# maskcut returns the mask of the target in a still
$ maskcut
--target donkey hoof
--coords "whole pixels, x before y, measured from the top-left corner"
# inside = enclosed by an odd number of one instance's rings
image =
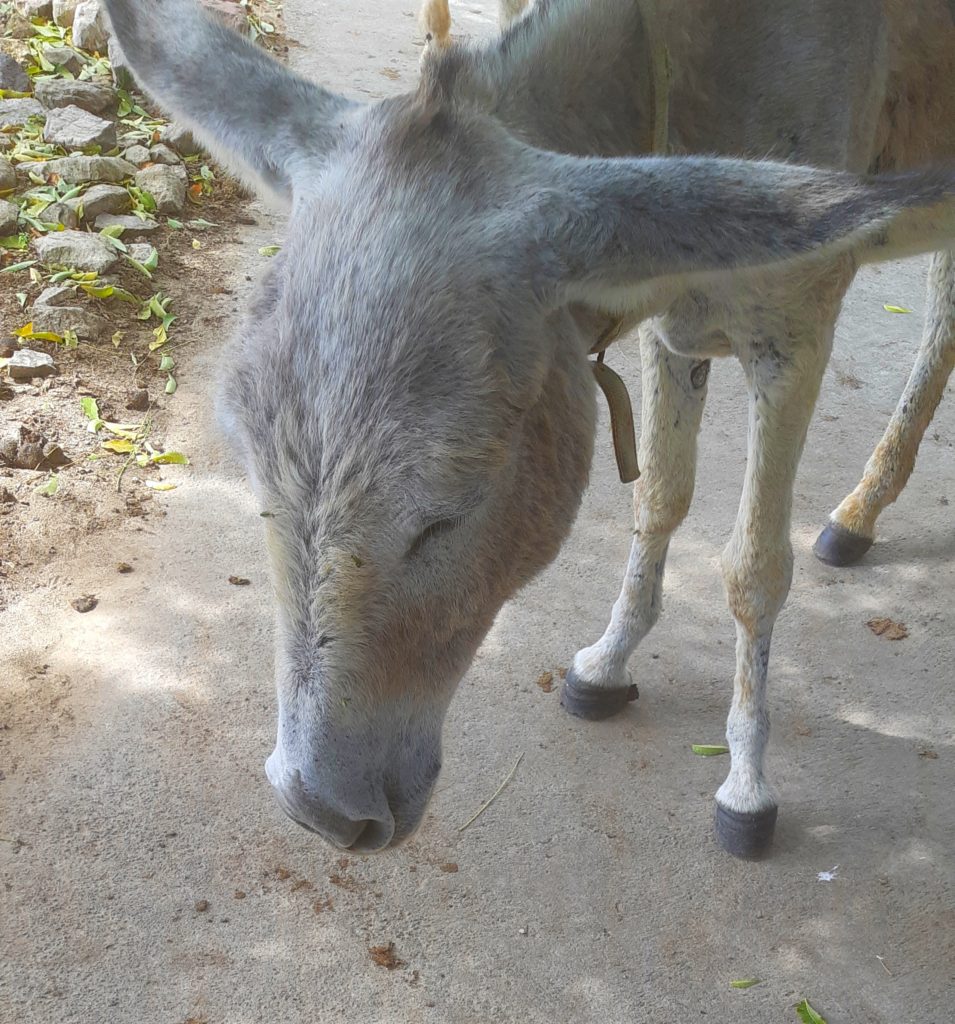
[[[852,532],[837,523],[830,522],[820,534],[814,545],[813,550],[818,559],[831,566],[844,567],[858,562],[874,543],[872,539]]]
[[[721,846],[730,854],[741,859],[759,859],[767,853],[771,845],[778,812],[776,805],[766,810],[751,813],[731,811],[716,802],[715,826],[717,838]]]
[[[562,705],[570,714],[583,719],[595,721],[608,718],[622,711],[628,703],[637,700],[638,690],[635,684],[614,688],[601,687],[581,682],[570,669],[562,687],[560,700]]]

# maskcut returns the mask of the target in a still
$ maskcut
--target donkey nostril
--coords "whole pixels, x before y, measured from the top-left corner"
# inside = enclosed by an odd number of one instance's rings
[[[353,851],[370,853],[377,852],[388,846],[394,834],[395,828],[393,819],[387,822],[374,819],[364,821],[362,830],[352,842],[348,848]]]

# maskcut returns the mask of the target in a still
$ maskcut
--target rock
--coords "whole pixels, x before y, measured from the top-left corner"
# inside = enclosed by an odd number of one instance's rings
[[[156,202],[158,212],[162,214],[176,214],[182,211],[186,200],[187,175],[184,167],[180,165],[173,167],[161,165],[153,165],[137,172],[135,178],[137,185],[151,193]]]
[[[55,174],[62,180],[70,184],[77,184],[89,181],[117,183],[136,174],[136,167],[119,157],[89,156],[75,154],[70,156],[29,164],[20,165],[36,173],[44,176]]]
[[[148,409],[150,402],[148,390],[144,388],[132,393],[126,403],[126,408],[135,411],[144,411]]]
[[[52,0],[15,0],[15,8],[22,16],[28,19],[32,19],[36,18],[48,21],[52,19],[53,14],[52,5]]]
[[[20,40],[30,39],[33,35],[33,27],[29,20],[14,9],[8,17],[5,28],[6,33],[12,38]]]
[[[140,165],[150,161],[150,151],[144,146],[137,143],[126,149],[123,154],[124,159],[134,164]]]
[[[30,313],[35,331],[48,331],[64,336],[68,331],[72,331],[80,338],[86,340],[96,340],[106,335],[112,334],[111,324],[104,318],[81,306],[48,305],[39,307],[34,305]]]
[[[151,243],[131,243],[128,247],[130,257],[140,263],[147,263],[152,256],[155,248]]]
[[[75,76],[79,74],[85,63],[78,53],[71,46],[56,44],[45,44],[42,48],[42,53],[45,59],[58,68],[63,68]]]
[[[0,158],[0,192],[5,192],[15,188],[17,184],[17,178],[15,169],[11,162],[4,158]]]
[[[31,91],[30,78],[16,60],[7,54],[0,51],[0,88],[21,92]]]
[[[107,54],[111,65],[114,84],[119,88],[127,90],[135,89],[136,85],[131,68],[115,36],[110,35],[107,44]]]
[[[76,9],[80,0],[52,0],[52,19],[58,26],[66,28],[72,27]]]
[[[98,598],[92,594],[86,594],[73,599],[70,603],[75,610],[80,613],[87,613],[95,609],[98,603]]]
[[[97,146],[108,151],[116,146],[116,130],[114,124],[74,105],[68,105],[53,109],[47,113],[43,134],[44,141],[71,150],[81,149],[92,146]]]
[[[188,129],[171,122],[160,130],[160,139],[183,156],[189,156],[198,154],[202,152],[202,148]]]
[[[19,209],[16,205],[5,200],[0,199],[0,236],[8,236],[16,233],[19,214]]]
[[[132,214],[122,215],[102,214],[96,218],[94,226],[98,232],[108,227],[123,227],[122,238],[142,237],[151,235],[160,228],[159,223],[152,219],[143,220]]]
[[[20,125],[26,123],[29,117],[44,114],[43,108],[37,100],[28,98],[20,99],[0,99],[0,127],[11,125]]]
[[[100,115],[108,113],[115,113],[117,101],[115,94],[111,89],[88,82],[49,77],[37,79],[34,84],[34,96],[45,108],[52,108],[68,106],[75,106],[94,114]]]
[[[48,376],[54,374],[56,370],[53,358],[46,353],[27,349],[20,349],[14,353],[7,365],[8,372],[11,378],[17,380],[22,380]]]
[[[3,433],[0,437],[0,461],[14,468],[35,470],[55,468],[66,464],[70,461],[59,445],[49,442],[45,436],[30,429],[24,425],[11,423],[3,427]],[[45,353],[32,353],[41,356]]]
[[[102,214],[120,214],[128,212],[131,208],[132,200],[127,190],[117,185],[102,184],[93,186],[79,196],[66,200],[66,204],[79,214],[81,209],[83,218],[88,221],[94,221]]]
[[[34,309],[38,306],[65,306],[71,304],[75,299],[76,293],[73,287],[65,285],[53,285],[44,289],[34,301]]]
[[[181,161],[179,155],[171,148],[167,145],[161,143],[151,147],[148,152],[148,159],[157,164],[168,165],[178,165]]]
[[[88,51],[103,55],[107,52],[109,40],[109,33],[103,8],[99,0],[81,0],[77,5],[73,23],[73,38],[74,44]]]
[[[76,229],[79,225],[79,219],[75,210],[63,202],[55,202],[46,207],[39,216],[40,222],[47,223],[60,224],[69,229]]]
[[[70,267],[83,271],[92,271],[103,273],[116,263],[119,257],[117,250],[102,236],[84,232],[67,230],[62,232],[51,233],[35,239],[33,243],[38,256],[43,262]]]

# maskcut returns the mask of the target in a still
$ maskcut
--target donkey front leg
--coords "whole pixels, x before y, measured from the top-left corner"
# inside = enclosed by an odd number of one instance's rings
[[[693,495],[696,460],[696,441],[706,396],[709,362],[677,355],[668,350],[649,324],[642,327],[640,334],[642,370],[642,414],[640,460],[642,474],[634,489],[635,532],[621,593],[614,606],[609,626],[599,642],[578,652],[563,686],[561,703],[572,714],[592,720],[606,718],[623,709],[638,694],[626,667],[629,656],[655,623],[661,611],[664,564],[670,537],[685,517]]]
[[[813,552],[825,563],[840,567],[856,563],[874,542],[876,520],[880,513],[900,495],[913,469],[919,445],[940,401],[955,364],[955,251],[943,251],[934,256],[928,276],[928,304],[922,342],[906,386],[884,435],[867,463],[862,480],[830,516],[830,522],[817,539]]]
[[[797,466],[830,351],[832,326],[824,331],[815,326],[782,356],[773,344],[755,341],[742,356],[750,394],[748,459],[740,508],[732,536],[721,557],[728,603],[736,621],[737,640],[734,691],[726,732],[732,761],[729,775],[716,794],[716,833],[721,844],[729,853],[746,858],[759,857],[771,843],[777,814],[776,799],[763,774],[763,757],[769,731],[766,685],[772,631],[791,584],[793,559],[790,535],[792,493]]]

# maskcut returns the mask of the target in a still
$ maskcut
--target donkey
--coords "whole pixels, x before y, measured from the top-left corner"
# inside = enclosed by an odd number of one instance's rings
[[[768,17],[762,4],[724,30],[705,3],[684,3],[687,30],[665,34],[674,64],[671,132],[683,147],[765,152],[830,165],[830,169],[720,157],[645,157],[659,123],[657,28],[634,0],[562,0],[538,4],[499,39],[482,48],[434,47],[415,92],[362,105],[301,79],[184,0],[106,0],[111,23],[140,83],[240,174],[292,204],[287,243],[271,262],[226,361],[218,408],[262,509],[277,598],[278,738],[265,770],[290,817],[341,848],[372,853],[395,845],[416,830],[440,768],[442,722],[455,688],[503,603],[553,559],[572,525],[589,472],[597,413],[589,353],[620,325],[642,323],[643,403],[634,546],[621,595],[604,639],[576,656],[562,696],[570,711],[595,719],[622,709],[632,694],[626,659],[659,615],[667,541],[691,501],[696,440],[711,357],[734,354],[745,366],[750,389],[750,454],[739,519],[724,558],[724,575],[738,633],[736,687],[727,728],[732,767],[716,798],[718,836],[729,852],[752,857],[768,848],[777,802],[763,772],[769,642],[792,575],[789,523],[793,476],[828,355],[839,302],[858,264],[937,249],[955,240],[955,170],[903,171],[863,179],[866,132],[878,125],[880,107],[858,75],[880,64],[879,39],[910,40],[923,24],[833,2]],[[686,104],[715,62],[728,71],[702,104]],[[733,33],[753,30],[761,45],[748,49]]]

